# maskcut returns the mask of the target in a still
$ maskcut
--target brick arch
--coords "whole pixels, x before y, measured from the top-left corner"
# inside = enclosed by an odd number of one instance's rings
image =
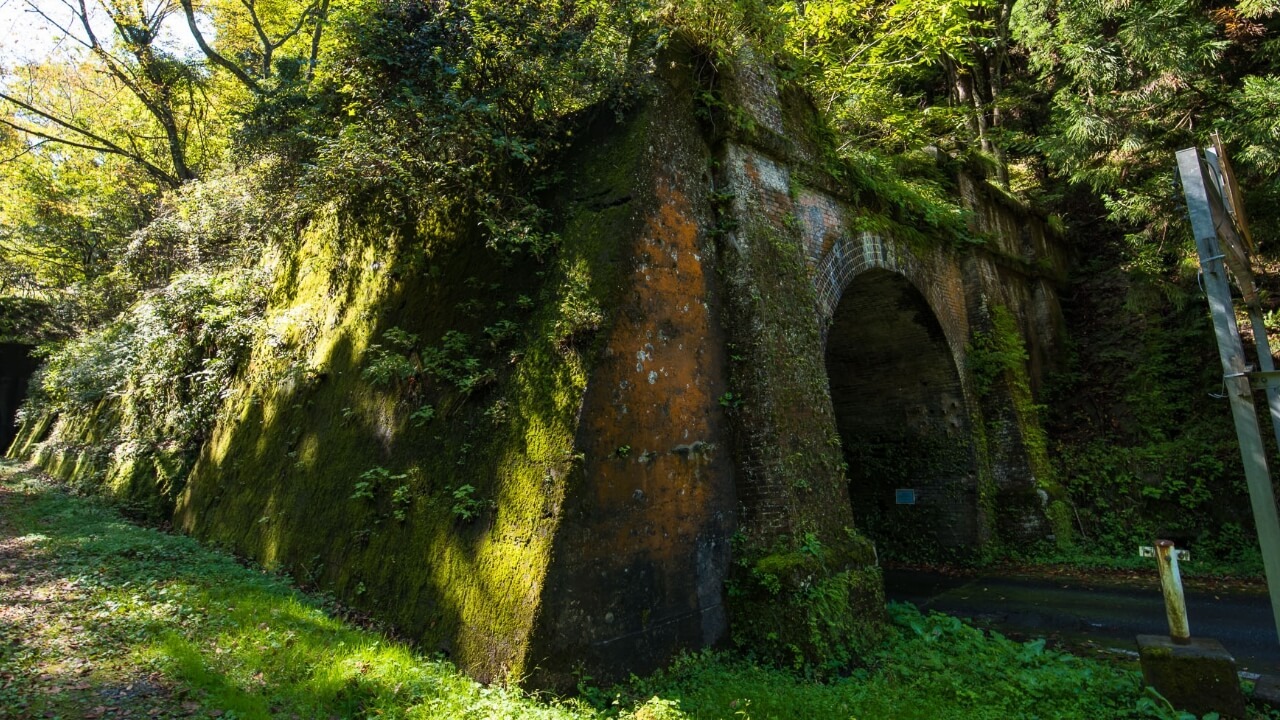
[[[969,333],[960,268],[955,259],[942,251],[934,251],[923,257],[901,243],[870,232],[855,235],[843,234],[827,241],[814,266],[814,281],[819,319],[825,344],[837,308],[846,290],[858,276],[872,270],[886,270],[900,274],[925,298],[944,333],[958,368],[963,368]]]

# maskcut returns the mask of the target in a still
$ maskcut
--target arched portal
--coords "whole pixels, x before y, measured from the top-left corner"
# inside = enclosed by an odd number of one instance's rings
[[[834,311],[826,345],[826,365],[838,428],[850,477],[850,494],[855,516],[886,558],[901,560],[933,559],[978,542],[977,459],[958,367],[937,318],[920,292],[903,275],[884,269],[872,269],[853,278]]]

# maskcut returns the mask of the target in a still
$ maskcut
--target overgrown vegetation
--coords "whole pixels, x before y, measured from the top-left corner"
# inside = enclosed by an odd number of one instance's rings
[[[1128,563],[1133,547],[1163,536],[1191,550],[1196,561],[1188,567],[1254,574],[1262,572],[1236,440],[1225,398],[1221,398],[1221,373],[1211,328],[1198,298],[1189,298],[1161,314],[1129,312],[1125,306],[1145,301],[1139,283],[1103,257],[1076,280],[1077,302],[1067,308],[1078,329],[1058,373],[1049,380],[1046,418],[1051,437],[1050,456],[1069,495],[1081,543],[1072,555],[1079,562],[1117,564]]]
[[[266,272],[191,272],[177,276],[164,288],[149,294],[110,322],[71,340],[47,360],[20,418],[34,422],[41,415],[85,418],[97,427],[87,435],[95,441],[87,454],[100,458],[92,470],[78,475],[85,491],[106,486],[140,512],[156,519],[167,517],[185,483],[186,477],[257,337],[263,332]]]
[[[890,639],[848,676],[821,683],[732,654],[709,652],[683,657],[666,671],[613,688],[597,688],[584,678],[579,699],[557,702],[525,695],[514,689],[476,684],[446,661],[427,656],[365,624],[328,599],[298,592],[284,578],[239,563],[190,539],[133,526],[94,500],[69,496],[9,462],[0,465],[0,598],[11,611],[0,631],[0,716],[106,716],[109,710],[158,717],[266,718],[294,714],[306,717],[658,719],[900,717],[1181,718],[1157,696],[1143,693],[1138,673],[1049,651],[1041,640],[1020,644],[940,615],[925,616],[909,606],[893,606]]]
[[[1050,516],[1099,553],[1123,555],[1153,534],[1171,535],[1225,561],[1254,562],[1232,448],[1202,395],[1213,386],[1179,348],[1202,340],[1189,297],[1193,283],[1168,158],[1220,129],[1239,166],[1259,236],[1274,234],[1280,171],[1278,13],[1275,1],[891,0],[501,1],[375,0],[124,4],[100,0],[106,31],[80,17],[61,29],[74,51],[10,65],[0,83],[0,336],[44,343],[49,363],[27,416],[70,422],[87,445],[62,448],[56,432],[41,458],[159,518],[168,515],[200,453],[229,478],[313,490],[300,478],[324,460],[341,476],[343,505],[313,512],[350,533],[352,552],[376,559],[389,527],[413,534],[459,577],[477,556],[511,574],[520,561],[479,553],[470,531],[484,523],[553,516],[558,484],[574,470],[571,421],[596,332],[609,322],[610,277],[592,271],[609,237],[565,250],[561,158],[590,120],[640,106],[665,47],[688,45],[707,133],[763,134],[717,81],[750,62],[777,71],[788,97],[815,104],[821,119],[808,123],[817,166],[857,196],[860,213],[850,229],[891,233],[914,242],[979,243],[957,191],[958,172],[1065,217],[1079,251],[1104,256],[1112,269],[1085,263],[1078,289],[1112,303],[1103,314],[1071,314],[1080,343],[1058,379],[1051,437],[1024,432],[1039,480],[1063,484]],[[808,567],[844,568],[861,547],[826,558],[800,530],[779,547],[760,545],[741,555],[743,573],[768,595],[791,581],[811,608],[794,641],[761,634],[784,660],[817,652],[835,673],[853,656],[842,643],[857,633],[822,612],[866,579],[841,570],[822,584],[800,587]],[[996,377],[1011,383],[1022,419],[1040,412],[1006,318],[995,311],[992,331],[975,337],[973,371],[982,391]],[[252,514],[253,526],[210,531],[302,566],[278,532],[280,517],[231,492],[197,499]],[[378,583],[394,585],[320,557],[308,565],[331,586],[373,607]],[[792,491],[810,490],[803,465],[839,460],[831,448],[805,448],[783,469]],[[417,622],[439,629],[465,624],[481,601],[454,596],[453,605]],[[216,28],[186,50],[164,45],[161,31],[180,20]],[[764,393],[734,387],[719,402],[736,414]],[[219,411],[258,425],[211,439]],[[808,301],[787,296],[767,308],[774,327]],[[327,419],[330,447],[303,428],[311,414]],[[1086,400],[1099,375],[1110,378],[1100,400]],[[428,533],[413,517],[428,518],[450,532]]]

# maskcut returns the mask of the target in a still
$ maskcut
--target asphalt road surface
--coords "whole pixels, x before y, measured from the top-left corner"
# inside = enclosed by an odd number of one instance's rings
[[[917,571],[889,570],[884,574],[888,599],[913,602],[923,610],[933,610],[973,620],[976,624],[1012,634],[1031,636],[1055,636],[1068,643],[1090,641],[1104,647],[1136,652],[1137,634],[1169,634],[1163,602],[1154,573],[1150,588],[1131,588],[1094,585],[1074,579],[1054,580],[989,577],[953,577]],[[1268,598],[1264,593],[1223,593],[1187,592],[1189,626],[1193,636],[1215,638],[1233,654],[1241,671],[1274,674],[1280,671],[1280,648]]]

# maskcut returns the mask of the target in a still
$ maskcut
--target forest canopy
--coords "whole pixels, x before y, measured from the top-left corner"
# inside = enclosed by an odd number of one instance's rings
[[[1242,172],[1261,237],[1272,229],[1280,156],[1280,78],[1276,2],[1009,0],[808,0],[577,1],[177,0],[131,3],[113,0],[23,0],[64,39],[60,51],[33,62],[8,61],[0,88],[0,249],[0,300],[7,316],[41,308],[49,337],[90,330],[178,273],[228,262],[252,262],[264,244],[280,243],[310,210],[324,203],[383,203],[409,213],[416,204],[461,203],[478,216],[492,245],[541,255],[555,248],[547,213],[534,198],[557,181],[553,160],[585,113],[623,110],[637,99],[656,54],[673,41],[689,44],[715,67],[744,50],[772,61],[809,94],[829,124],[834,155],[896,189],[919,216],[937,224],[956,212],[924,151],[984,167],[992,181],[1078,225],[1105,222],[1133,239],[1133,259],[1157,276],[1186,252],[1172,176],[1172,152],[1220,131]],[[163,37],[188,36],[184,52]]]

